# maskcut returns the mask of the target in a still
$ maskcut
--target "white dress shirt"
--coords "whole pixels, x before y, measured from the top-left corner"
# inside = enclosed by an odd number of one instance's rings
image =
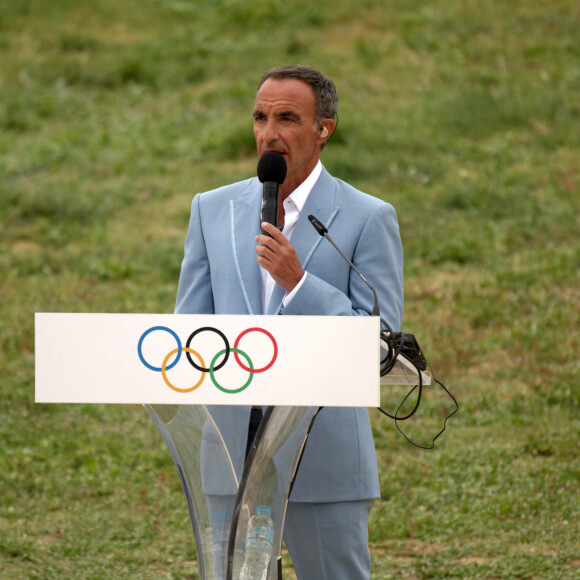
[[[311,173],[286,199],[283,203],[285,212],[284,225],[282,232],[286,239],[290,240],[297,221],[309,195],[320,175],[322,170],[322,165],[320,159]],[[273,291],[276,283],[268,271],[260,266],[261,282],[261,293],[263,309],[263,315],[267,312]],[[286,294],[283,300],[284,305],[289,303],[304,281],[307,275],[306,271],[300,281],[292,291]]]

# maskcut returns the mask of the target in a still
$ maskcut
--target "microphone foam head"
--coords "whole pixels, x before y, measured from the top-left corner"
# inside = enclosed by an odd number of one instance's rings
[[[285,179],[287,171],[287,166],[284,157],[280,154],[272,152],[268,152],[261,156],[258,163],[257,170],[257,174],[260,182],[274,182],[281,185]]]

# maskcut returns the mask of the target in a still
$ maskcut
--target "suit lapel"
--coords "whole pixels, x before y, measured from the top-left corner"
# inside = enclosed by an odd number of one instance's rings
[[[309,195],[301,212],[290,240],[297,254],[303,269],[307,270],[308,263],[313,253],[322,239],[307,218],[312,214],[317,218],[328,228],[339,210],[336,204],[336,182],[323,166],[321,175]],[[281,311],[283,298],[287,292],[276,284],[269,306],[267,314],[277,314]]]
[[[250,315],[262,314],[262,306],[260,282],[260,271],[256,260],[255,247],[255,238],[259,233],[259,223],[261,200],[261,185],[256,179],[251,181],[247,189],[236,199],[230,201],[230,225],[232,249],[235,267],[235,275],[239,282],[247,310]]]

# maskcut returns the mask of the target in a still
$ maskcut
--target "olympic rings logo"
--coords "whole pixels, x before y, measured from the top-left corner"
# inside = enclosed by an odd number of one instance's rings
[[[258,327],[247,328],[238,335],[232,348],[224,333],[217,328],[208,326],[199,328],[190,334],[184,347],[176,332],[165,326],[153,326],[144,332],[141,336],[138,343],[138,354],[141,361],[148,369],[157,372],[161,372],[165,384],[171,389],[180,393],[189,393],[199,388],[208,373],[214,386],[224,393],[233,394],[243,391],[251,384],[255,374],[265,372],[273,366],[278,356],[278,345],[273,335],[265,329]],[[259,368],[255,368],[248,354],[239,348],[241,340],[247,335],[254,332],[263,333],[271,340],[273,347],[273,356],[267,364]],[[154,332],[167,332],[175,339],[177,347],[166,354],[160,367],[148,363],[143,354],[143,345],[146,338]],[[192,367],[201,372],[201,377],[193,386],[183,388],[173,385],[167,376],[167,372],[178,364],[184,351],[188,361]],[[214,355],[208,367],[200,353],[193,349],[191,345],[194,338],[204,332],[216,333],[223,341],[225,347]],[[226,387],[217,382],[215,373],[226,365],[233,351],[234,358],[239,367],[249,373],[247,381],[240,387]],[[246,365],[239,357],[244,357]],[[170,362],[172,357],[176,357]]]

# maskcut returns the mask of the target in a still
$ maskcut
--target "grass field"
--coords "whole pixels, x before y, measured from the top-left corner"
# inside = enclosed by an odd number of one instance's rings
[[[580,330],[580,4],[574,0],[320,0],[316,3],[303,0],[116,0],[0,0],[0,390],[0,580],[41,579],[196,578],[195,550],[178,478],[163,442],[141,406],[34,405],[34,312],[172,312],[191,200],[194,193],[255,174],[251,111],[256,82],[267,67],[292,62],[311,64],[335,78],[341,97],[339,131],[322,158],[331,173],[393,204],[398,212],[405,253],[405,331],[415,333],[438,377],[459,397],[461,408],[432,452],[411,447],[388,420],[371,410],[381,474],[382,497],[370,512],[373,579],[490,578],[580,578]],[[447,402],[430,389],[420,418],[407,431],[425,443],[439,428]],[[291,563],[285,558],[285,578],[293,578]],[[396,394],[383,404],[396,405]]]

